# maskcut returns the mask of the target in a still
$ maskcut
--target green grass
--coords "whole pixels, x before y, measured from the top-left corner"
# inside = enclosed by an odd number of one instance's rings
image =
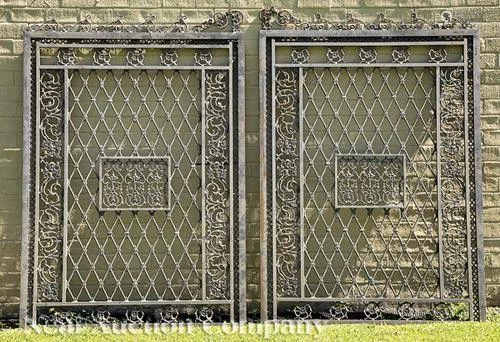
[[[314,326],[310,325],[308,331],[305,326],[290,328],[287,324],[276,325],[272,324],[266,325],[257,324],[241,326],[242,331],[239,333],[240,326],[236,326],[233,332],[230,327],[214,326],[200,327],[202,326],[183,327],[183,332],[172,331],[170,327],[156,330],[139,329],[85,328],[59,328],[40,328],[40,331],[15,329],[0,331],[0,341],[10,342],[19,341],[130,341],[214,341],[218,342],[231,341],[258,341],[262,340],[277,341],[407,341],[500,341],[500,322],[458,322],[454,323],[398,324],[391,325],[383,324],[345,324]]]

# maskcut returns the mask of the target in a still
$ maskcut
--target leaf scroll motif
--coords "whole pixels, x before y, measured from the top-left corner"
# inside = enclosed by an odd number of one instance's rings
[[[162,66],[163,65],[169,66],[176,65],[177,65],[178,61],[178,55],[176,50],[171,49],[167,49],[163,51],[162,52],[160,56]]]
[[[206,145],[206,166],[207,164],[205,193],[206,199],[206,231],[207,293],[207,299],[228,299],[229,277],[228,272],[229,264],[228,256],[229,236],[229,209],[228,205],[229,197],[229,158],[228,141],[229,123],[227,119],[228,113],[228,76],[226,72],[214,71],[206,74]]]
[[[361,62],[364,63],[369,64],[375,62],[376,62],[377,55],[377,51],[375,49],[371,48],[360,48],[359,55],[358,53]]]
[[[443,260],[445,292],[443,295],[453,298],[466,298],[468,291],[467,272],[467,239],[465,185],[465,136],[464,119],[465,113],[463,77],[463,72],[461,68],[443,68],[440,73],[441,83],[440,105],[441,115],[441,161],[443,172],[441,176],[442,207],[443,245]]]
[[[430,62],[440,63],[441,62],[446,62],[447,57],[447,53],[446,49],[442,48],[436,48],[438,49],[431,48],[429,51]]]
[[[340,63],[344,61],[345,54],[343,50],[344,49],[338,48],[334,49],[328,49],[327,54],[327,58],[329,63],[333,63],[336,64]]]
[[[58,64],[62,65],[66,65],[66,66],[75,64],[77,58],[76,57],[73,49],[67,48],[62,48],[58,50],[57,56]]]
[[[105,66],[110,65],[111,63],[111,56],[110,49],[104,48],[99,48],[94,50],[93,55],[94,65]]]
[[[294,71],[282,69],[278,71],[276,77],[276,98],[275,102],[276,108],[276,168],[277,172],[276,179],[277,212],[276,227],[276,238],[277,258],[276,262],[277,276],[277,290],[279,296],[296,296],[298,285],[299,242],[298,235],[299,228],[298,163],[298,150],[296,145],[298,128],[297,116],[298,76]]]
[[[201,51],[197,51],[194,57],[195,65],[203,66],[207,66],[211,65],[213,57],[211,51],[207,50],[199,50]]]
[[[107,207],[118,207],[125,201],[122,195],[123,191],[123,164],[119,163],[106,163],[103,167],[103,174],[104,172],[102,183],[103,193],[106,195],[103,198],[104,205]]]
[[[142,49],[133,49],[129,51],[128,50],[126,57],[127,65],[138,66],[144,65],[145,56],[144,55],[144,50]]]
[[[400,63],[401,64],[409,62],[410,54],[408,50],[404,48],[400,48],[398,49],[394,49],[392,53],[392,57],[394,62],[396,63]]]
[[[39,163],[40,171],[39,198],[39,207],[38,256],[37,264],[38,276],[38,301],[58,301],[60,297],[61,266],[62,220],[63,182],[62,178],[63,158],[62,153],[63,111],[62,90],[63,92],[62,76],[58,73],[51,71],[44,71],[40,76],[40,129],[39,133],[41,146]]]
[[[305,49],[295,49],[291,52],[291,56],[293,63],[295,63],[300,64],[309,62],[309,58],[310,54],[308,50],[304,48]]]

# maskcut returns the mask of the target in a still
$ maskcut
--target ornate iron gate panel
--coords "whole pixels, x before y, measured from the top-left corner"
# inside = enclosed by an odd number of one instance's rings
[[[380,16],[377,24],[365,24],[350,17],[343,24],[332,24],[318,16],[314,23],[305,23],[288,13],[272,9],[261,13],[265,28],[260,32],[261,92],[262,185],[262,319],[329,319],[333,320],[382,319],[485,319],[481,210],[481,187],[479,123],[479,43],[477,30],[458,27],[458,23],[449,20],[431,25],[415,17],[412,24],[397,24]]]
[[[29,29],[25,36],[25,167],[23,293],[21,319],[24,324],[112,323],[173,322],[182,321],[205,322],[245,320],[245,250],[244,145],[244,53],[241,32],[200,32],[213,25],[224,26],[221,22],[212,20],[187,33],[182,21],[171,27],[157,27],[151,22],[136,26],[126,26],[118,22],[108,26],[93,27],[87,21],[68,28],[52,22]],[[222,18],[236,30],[241,18],[233,11]]]

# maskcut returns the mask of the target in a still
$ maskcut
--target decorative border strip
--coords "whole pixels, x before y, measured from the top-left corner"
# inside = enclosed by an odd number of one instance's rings
[[[228,88],[229,76],[227,72],[215,71],[206,73],[205,82],[206,92],[205,96],[206,124],[205,133],[207,137],[206,146],[206,175],[207,183],[204,190],[204,195],[206,199],[206,210],[205,214],[206,228],[206,273],[207,299],[226,299],[230,297],[228,291],[230,286],[229,267],[231,259],[227,257],[230,253],[229,248],[230,215],[229,204],[229,138],[229,128],[228,115],[229,109]]]
[[[78,309],[62,308],[51,308],[40,313],[37,319],[37,323],[43,325],[49,325],[62,326],[86,324],[98,324],[99,326],[116,325],[114,324],[140,326],[148,323],[165,324],[191,322],[194,323],[209,323],[226,321],[227,317],[226,312],[221,305],[198,305],[195,309],[190,309],[184,306],[174,305],[156,305],[149,307],[140,307],[126,306],[118,308],[109,308],[103,307]]]
[[[441,21],[431,22],[418,16],[415,11],[412,11],[410,23],[397,22],[394,20],[387,18],[381,13],[377,15],[375,22],[368,23],[354,17],[352,13],[348,12],[345,21],[336,23],[323,18],[319,13],[314,14],[312,21],[306,21],[294,16],[289,10],[280,10],[273,7],[268,9],[264,9],[260,12],[259,17],[262,22],[262,29],[267,30],[279,28],[284,29],[313,30],[411,30],[434,29],[445,29],[468,28],[474,27],[471,23],[459,20],[453,17],[451,11],[443,11],[441,14]]]
[[[464,122],[465,116],[464,89],[464,73],[462,68],[446,68],[441,70],[439,76],[441,80],[440,101],[441,120],[440,125],[441,147],[440,146],[442,175],[442,203],[443,241],[444,297],[449,298],[466,298],[468,294],[468,264],[467,245],[466,188],[465,180],[466,176],[465,155],[466,151]]]
[[[276,109],[275,127],[276,141],[276,173],[275,177],[276,195],[276,225],[275,229],[276,241],[276,256],[275,265],[277,272],[276,286],[277,296],[290,297],[297,296],[300,282],[299,276],[300,248],[299,234],[300,230],[299,216],[299,155],[297,142],[298,126],[298,117],[297,117],[299,78],[296,70],[281,69],[276,71],[276,95],[274,101],[274,105]]]
[[[157,33],[176,32],[180,33],[189,31],[196,32],[201,32],[213,29],[220,30],[228,28],[233,32],[240,32],[240,25],[243,20],[243,15],[241,11],[229,10],[226,13],[220,12],[214,14],[200,24],[195,25],[190,28],[187,22],[187,16],[183,15],[174,23],[169,25],[157,25],[155,22],[155,16],[151,16],[142,23],[138,24],[124,24],[122,20],[124,16],[119,16],[116,21],[108,24],[102,24],[96,25],[92,24],[90,15],[85,16],[83,19],[75,24],[61,24],[54,18],[48,20],[40,24],[35,24],[29,25],[24,31],[33,32],[45,31],[58,32],[117,32],[140,33]]]
[[[63,82],[61,73],[50,71],[41,72],[39,85],[40,97],[39,102],[40,106],[38,135],[40,144],[39,167],[39,185],[38,192],[39,200],[37,241],[38,247],[38,257],[36,261],[35,270],[38,274],[37,291],[37,298],[38,302],[49,301],[57,301],[61,299],[60,287],[62,268],[61,260],[63,220],[62,214],[64,197],[63,184],[63,108],[64,104],[62,98]]]
[[[286,318],[298,320],[323,319],[332,321],[353,320],[378,321],[385,320],[396,321],[394,320],[407,321],[435,321],[468,320],[468,305],[465,303],[435,302],[421,303],[402,300],[394,302],[375,301],[343,302],[339,301],[327,303],[318,310],[312,310],[311,304],[314,308],[314,303],[307,304],[298,302],[282,313]]]

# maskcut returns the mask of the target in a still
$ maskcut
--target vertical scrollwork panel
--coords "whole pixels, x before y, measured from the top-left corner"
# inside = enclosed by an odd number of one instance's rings
[[[37,295],[38,301],[58,301],[61,297],[61,266],[63,211],[63,136],[64,129],[63,117],[63,73],[48,70],[41,72],[39,88],[40,96],[38,101],[39,113],[38,139],[40,147],[39,152],[38,223],[38,239],[37,243],[38,257],[35,265],[38,279],[37,288]]]
[[[230,171],[229,164],[229,129],[228,114],[229,110],[228,87],[229,76],[227,72],[219,71],[207,71],[204,82],[206,87],[205,102],[205,108],[206,116],[205,120],[206,152],[206,186],[205,190],[206,206],[206,255],[207,299],[229,299],[229,279],[230,253],[229,248],[230,215],[229,200],[229,176]]]
[[[441,121],[440,126],[441,148],[442,190],[442,213],[443,239],[444,296],[454,298],[468,297],[467,267],[468,269],[467,242],[466,193],[465,175],[466,171],[465,160],[465,137],[464,124],[465,112],[463,74],[462,68],[443,68],[439,76],[441,81],[440,100]]]
[[[299,202],[299,155],[297,143],[298,139],[298,78],[297,71],[292,69],[278,69],[275,80],[276,85],[275,108],[276,112],[275,123],[276,147],[276,173],[275,177],[276,197],[276,225],[275,229],[276,239],[276,245],[277,295],[285,297],[298,295],[297,291],[300,283],[298,276],[299,268],[300,239]]]

